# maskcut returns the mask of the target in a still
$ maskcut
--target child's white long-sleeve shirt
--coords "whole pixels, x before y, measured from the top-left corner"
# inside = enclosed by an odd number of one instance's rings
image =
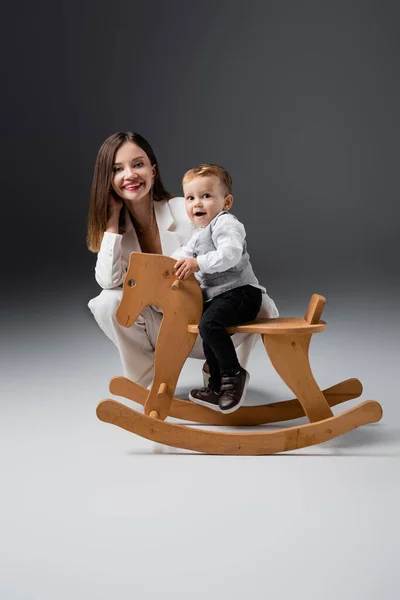
[[[237,265],[243,253],[243,245],[246,235],[244,225],[231,215],[227,214],[217,219],[212,232],[212,240],[216,248],[216,250],[200,256],[194,256],[196,243],[198,236],[202,233],[202,228],[195,232],[186,244],[174,252],[171,256],[176,259],[191,258],[196,257],[198,262],[200,272],[213,274],[212,273],[223,272]]]

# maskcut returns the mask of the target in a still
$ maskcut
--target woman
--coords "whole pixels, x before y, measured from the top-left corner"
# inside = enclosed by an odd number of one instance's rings
[[[126,132],[112,134],[102,145],[97,156],[92,186],[89,215],[87,241],[89,250],[98,253],[95,271],[96,282],[104,289],[99,296],[91,300],[88,305],[100,327],[116,346],[120,355],[124,376],[145,387],[151,383],[153,376],[154,349],[163,313],[155,307],[146,307],[131,328],[124,328],[117,323],[115,316],[122,294],[121,287],[126,273],[131,251],[169,255],[186,243],[193,232],[194,226],[186,214],[184,198],[173,197],[166,191],[162,182],[156,157],[149,143],[137,133]],[[247,334],[234,334],[233,339],[240,363],[245,368],[251,349],[258,338]],[[278,312],[273,301],[264,293],[262,309],[259,316],[276,317]],[[201,340],[199,335],[190,357],[204,358]]]

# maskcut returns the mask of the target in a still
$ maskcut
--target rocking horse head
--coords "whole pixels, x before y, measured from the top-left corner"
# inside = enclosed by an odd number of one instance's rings
[[[202,313],[202,294],[199,284],[193,275],[184,281],[177,280],[174,268],[176,260],[166,256],[155,254],[131,253],[128,270],[124,281],[122,298],[116,313],[116,317],[119,324],[129,328],[147,305],[154,305],[162,309],[165,317],[175,318],[178,313],[184,313],[187,319],[187,323],[197,323]]]

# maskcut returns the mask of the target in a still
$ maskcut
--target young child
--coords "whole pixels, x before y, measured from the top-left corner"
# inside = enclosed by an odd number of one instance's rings
[[[248,372],[240,366],[232,340],[225,328],[253,320],[257,317],[265,288],[260,286],[251,266],[246,247],[244,226],[234,216],[227,212],[232,207],[232,179],[228,172],[218,165],[203,164],[186,172],[183,178],[183,188],[188,216],[199,228],[185,245],[171,255],[178,260],[175,266],[177,277],[182,280],[194,273],[202,289],[204,301],[203,314],[199,324],[199,331],[203,341],[203,350],[211,373],[207,387],[190,391],[189,398],[194,402],[227,414],[236,411],[243,403],[249,378]]]

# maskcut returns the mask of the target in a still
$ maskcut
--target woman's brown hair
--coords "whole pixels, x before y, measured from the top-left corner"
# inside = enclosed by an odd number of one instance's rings
[[[112,187],[113,167],[113,163],[116,151],[126,142],[132,142],[141,148],[149,158],[151,165],[156,167],[153,190],[153,200],[158,201],[168,199],[173,196],[166,191],[161,178],[157,160],[154,152],[147,140],[137,133],[133,132],[118,132],[107,138],[102,145],[99,150],[96,160],[92,184],[88,220],[87,243],[88,248],[93,252],[99,252],[102,239],[107,226],[108,216],[108,207],[109,197]]]

